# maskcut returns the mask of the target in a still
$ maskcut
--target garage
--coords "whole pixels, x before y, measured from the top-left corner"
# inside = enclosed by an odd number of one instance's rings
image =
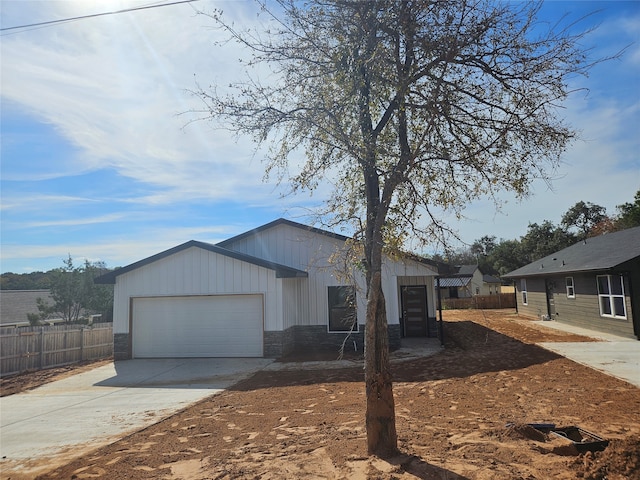
[[[145,297],[132,299],[131,321],[133,358],[219,357],[263,357],[263,295],[208,295],[165,297]]]

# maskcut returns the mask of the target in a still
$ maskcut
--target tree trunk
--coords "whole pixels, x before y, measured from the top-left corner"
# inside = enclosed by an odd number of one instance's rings
[[[382,289],[381,272],[381,248],[377,248],[380,252],[372,258],[370,281],[368,288],[367,311],[365,338],[365,379],[367,404],[366,413],[366,424],[368,453],[384,457],[388,457],[398,453],[394,402],[390,364],[385,301]]]

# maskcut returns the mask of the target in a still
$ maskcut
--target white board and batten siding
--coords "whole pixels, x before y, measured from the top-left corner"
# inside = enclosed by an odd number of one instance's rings
[[[171,298],[175,301],[170,308],[187,307],[186,312],[197,311],[201,307],[194,303],[189,303],[188,298],[200,296],[206,297],[243,295],[245,299],[251,297],[253,302],[260,297],[261,307],[261,324],[257,329],[261,338],[263,330],[277,330],[282,324],[282,299],[282,279],[276,279],[274,270],[245,262],[223,255],[196,247],[192,247],[125,273],[119,276],[114,288],[114,333],[127,333],[132,335],[135,356],[135,347],[146,349],[136,336],[136,315],[142,315],[140,330],[149,329],[149,321],[140,309],[144,307],[152,313],[158,304],[166,307]],[[160,317],[159,322],[173,322],[177,328],[200,328],[193,324],[194,320],[185,320],[185,313],[169,318]],[[203,327],[213,333],[217,327],[210,325]],[[158,300],[154,304],[152,298],[160,298],[167,297],[165,301]],[[230,333],[228,340],[235,341]],[[259,346],[262,350],[262,339]],[[164,340],[156,338],[160,343]],[[130,333],[130,323],[133,327]]]
[[[285,265],[308,272],[308,278],[288,281],[290,290],[285,292],[283,303],[285,311],[281,329],[283,330],[294,325],[328,325],[328,306],[327,287],[331,285],[341,285],[347,283],[336,277],[331,259],[334,254],[344,248],[344,243],[341,239],[289,225],[281,224],[226,244],[225,248]],[[358,297],[359,306],[364,298],[363,294]],[[296,301],[295,306],[291,305],[290,301]],[[364,301],[362,309],[364,313]],[[360,311],[360,307],[358,313],[360,319]]]
[[[344,248],[344,242],[338,238],[284,224],[282,224],[241,238],[224,246],[233,250],[303,270],[309,273],[308,281],[297,283],[295,288],[304,288],[308,293],[296,292],[297,321],[293,323],[294,315],[288,315],[284,317],[283,330],[293,325],[328,325],[328,308],[327,287],[343,285],[349,282],[336,277],[331,257]],[[409,259],[401,261],[386,259],[383,268],[383,287],[387,302],[387,317],[390,323],[399,323],[400,300],[399,295],[399,285],[426,285],[429,293],[429,298],[433,298],[434,286],[433,277],[438,273],[433,267]],[[357,274],[356,282],[357,290],[357,313],[360,324],[364,322],[366,312],[365,283],[364,274]],[[435,306],[429,303],[429,315],[435,316]],[[292,314],[294,307],[289,304],[289,310]],[[288,298],[293,299],[293,291]]]

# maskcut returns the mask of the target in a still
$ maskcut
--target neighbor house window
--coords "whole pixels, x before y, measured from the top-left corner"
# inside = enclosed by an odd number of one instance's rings
[[[566,277],[566,293],[568,298],[575,298],[575,290],[573,277]]]
[[[618,318],[626,318],[626,313],[623,276],[619,275],[604,275],[597,276],[597,280],[600,314],[602,316]]]
[[[528,303],[527,298],[527,294],[526,279],[521,279],[521,287],[522,303],[523,305],[527,305]]]
[[[339,332],[358,331],[356,312],[356,294],[354,286],[328,286],[328,293],[329,321],[329,332]]]

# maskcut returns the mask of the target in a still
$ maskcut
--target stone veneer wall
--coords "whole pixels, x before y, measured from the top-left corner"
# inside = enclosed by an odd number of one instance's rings
[[[127,360],[131,358],[129,347],[129,333],[115,333],[114,336],[114,360]]]
[[[339,333],[329,333],[326,326],[320,325],[318,326],[295,326],[283,331],[265,331],[263,338],[263,357],[268,358],[277,358],[285,356],[295,350],[320,350],[339,349],[345,338],[345,334]],[[129,347],[129,334],[125,333],[114,334],[114,361],[131,359]],[[352,333],[345,344],[345,348],[350,349],[355,347],[359,353],[364,351],[364,325],[359,325],[359,332]],[[389,347],[392,351],[401,347],[401,333],[399,325],[388,325]]]
[[[297,350],[338,350],[344,341],[346,334],[342,333],[329,333],[324,325],[315,326],[294,326],[282,332],[276,331],[264,331],[264,356],[268,358],[278,358]],[[355,349],[359,352],[364,352],[364,325],[359,325],[359,331],[351,334],[344,345],[347,350]],[[401,347],[401,331],[399,325],[388,325],[390,351]]]
[[[264,331],[263,338],[263,356],[266,358],[280,358],[292,352],[294,348],[294,333],[292,327],[284,331]]]

